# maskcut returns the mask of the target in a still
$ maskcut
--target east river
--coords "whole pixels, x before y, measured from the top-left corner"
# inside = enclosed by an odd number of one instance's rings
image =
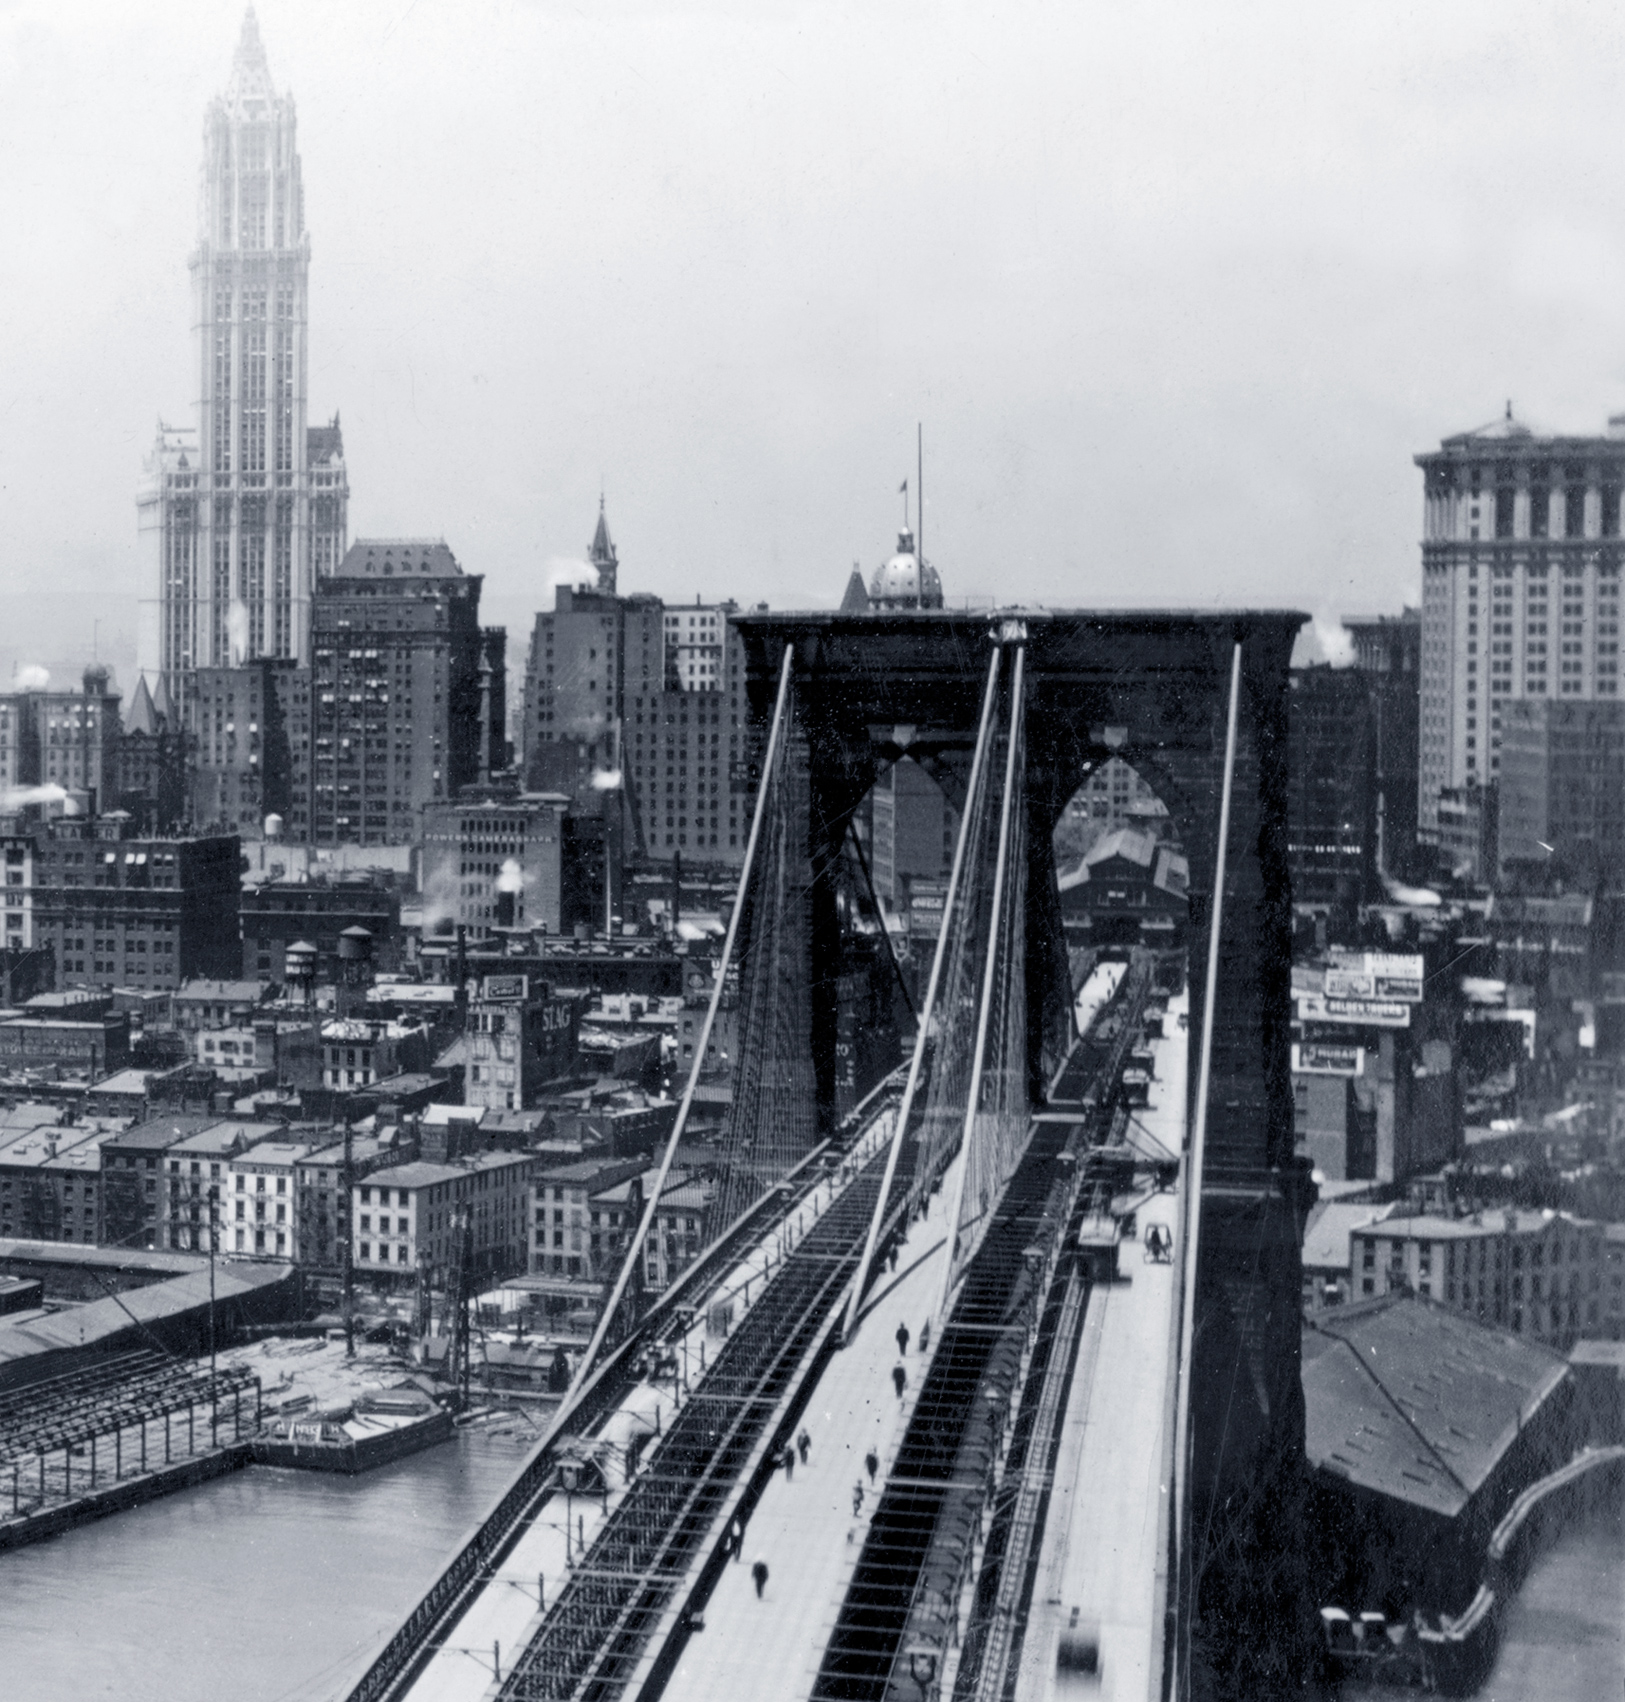
[[[8,1702],[78,1702],[103,1697],[136,1702],[319,1702],[343,1693],[421,1595],[458,1542],[508,1486],[528,1446],[518,1430],[492,1428],[459,1432],[452,1442],[355,1478],[255,1467],[0,1556],[0,1695]]]
[[[528,1428],[506,1424],[460,1432],[451,1443],[355,1479],[256,1467],[0,1557],[0,1694],[6,1702],[221,1702],[324,1702],[341,1697],[425,1589],[458,1541],[506,1488],[528,1448]],[[1625,1680],[1625,1526],[1606,1516],[1566,1534],[1534,1567],[1508,1616],[1505,1641],[1480,1702],[1586,1702],[1621,1695]],[[1397,1697],[1400,1692],[1349,1686],[1344,1701]]]
[[[1507,1612],[1501,1645],[1491,1674],[1477,1693],[1478,1702],[1610,1702],[1625,1693],[1625,1524],[1617,1514],[1601,1514],[1564,1533],[1535,1563]],[[1354,1684],[1343,1688],[1340,1702],[1394,1702],[1411,1692]]]

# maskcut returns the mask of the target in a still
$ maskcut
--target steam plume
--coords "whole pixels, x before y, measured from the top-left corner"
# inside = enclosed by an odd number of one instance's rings
[[[9,789],[0,794],[0,809],[13,810],[36,804],[63,803],[66,807],[66,813],[72,814],[77,812],[66,790],[55,783]]]

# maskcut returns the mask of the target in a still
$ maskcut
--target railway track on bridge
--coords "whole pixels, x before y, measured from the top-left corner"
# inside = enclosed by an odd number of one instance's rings
[[[344,1698],[342,1702],[403,1702],[426,1666],[532,1524],[543,1516],[550,1500],[562,1492],[559,1457],[563,1426],[557,1421],[495,1507],[467,1537],[422,1598]],[[686,1328],[685,1304],[710,1290],[747,1248],[761,1243],[802,1206],[805,1197],[859,1140],[874,1118],[895,1107],[902,1080],[900,1071],[887,1078],[850,1115],[835,1139],[819,1146],[787,1177],[715,1241],[650,1310],[637,1331],[608,1358],[565,1419],[580,1433],[618,1406],[638,1379],[637,1363],[649,1349],[659,1346]],[[845,1237],[833,1235],[830,1211],[790,1257],[802,1267],[842,1267],[848,1280],[857,1255],[840,1252]],[[879,1173],[873,1171],[863,1212],[871,1212]],[[763,1302],[757,1302],[731,1342],[738,1341]],[[660,1451],[654,1452],[645,1471],[659,1469]],[[842,1196],[864,1185],[872,1166]],[[855,1231],[861,1248],[862,1227]]]
[[[798,1389],[810,1385],[811,1360],[857,1267],[886,1163],[883,1147],[799,1242],[672,1423],[657,1451],[601,1532],[502,1685],[502,1702],[602,1702],[621,1693],[707,1544],[716,1544],[725,1504]]]
[[[976,1563],[1013,1399],[1024,1384],[1041,1401],[1061,1305],[1076,1263],[1068,1248],[1097,1163],[1120,1155],[1125,1114],[1116,1092],[1149,992],[1148,964],[1137,956],[1119,988],[1059,1071],[1049,1104],[1075,1108],[1076,1116],[1039,1120],[944,1326],[811,1689],[812,1702],[883,1702],[910,1689],[906,1650],[928,1648],[943,1652],[961,1641],[960,1605]],[[1009,1455],[1016,1468],[987,1534],[984,1611],[996,1607],[1006,1562],[1024,1572],[1031,1529],[1016,1523],[1018,1495],[1035,1427],[1054,1420],[1053,1400],[1049,1414],[1018,1407]],[[965,1675],[974,1696],[989,1629],[972,1610],[973,1668]],[[1036,1358],[1024,1369],[1024,1347],[1035,1337]],[[1003,1672],[1004,1651],[992,1650]]]

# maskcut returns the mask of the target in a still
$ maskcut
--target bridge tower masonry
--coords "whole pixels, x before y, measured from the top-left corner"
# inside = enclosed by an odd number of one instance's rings
[[[1116,755],[1152,783],[1176,820],[1190,863],[1190,1092],[1195,1097],[1233,646],[1242,645],[1241,683],[1210,1089],[1192,1374],[1191,1544],[1169,1603],[1185,1602],[1193,1695],[1266,1697],[1300,1689],[1314,1622],[1300,1560],[1304,1443],[1299,1334],[1302,1226],[1315,1194],[1306,1163],[1295,1158],[1289,1059],[1291,894],[1286,852],[1288,661],[1303,614],[1288,612],[873,611],[752,614],[735,618],[746,653],[752,721],[767,724],[786,643],[793,645],[799,781],[806,798],[812,1069],[821,1129],[835,1119],[835,999],[840,943],[833,882],[849,820],[881,770],[906,752],[962,807],[989,650],[1005,622],[1023,622],[1026,635],[1026,805],[1029,817],[1026,946],[1029,1078],[1036,1107],[1064,1042],[1071,999],[1050,834],[1071,796],[1094,768]]]

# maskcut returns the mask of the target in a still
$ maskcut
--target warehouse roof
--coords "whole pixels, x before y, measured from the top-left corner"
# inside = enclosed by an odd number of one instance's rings
[[[1464,1509],[1533,1415],[1569,1375],[1564,1357],[1543,1346],[1485,1325],[1457,1310],[1412,1294],[1394,1294],[1317,1314],[1306,1322],[1303,1340],[1307,1456],[1312,1467],[1451,1518]]]
[[[43,1352],[91,1346],[103,1338],[119,1335],[133,1326],[150,1324],[211,1304],[211,1276],[206,1270],[124,1292],[119,1296],[68,1309],[10,1327],[0,1321],[0,1367]],[[213,1298],[216,1305],[289,1279],[288,1266],[244,1264],[220,1264],[213,1278]]]

